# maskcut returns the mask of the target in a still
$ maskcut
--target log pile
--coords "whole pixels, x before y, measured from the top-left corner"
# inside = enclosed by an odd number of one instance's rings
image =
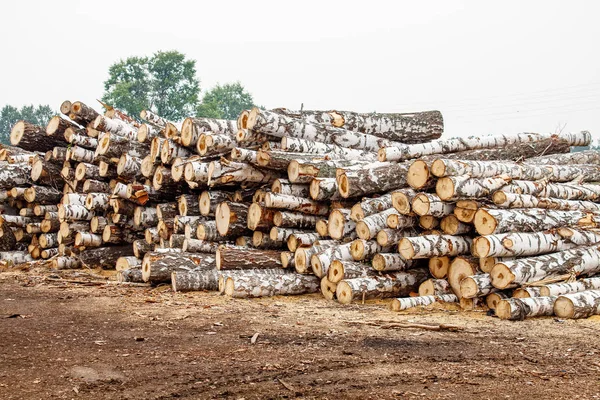
[[[459,303],[465,309],[487,304],[502,318],[517,319],[538,315],[578,317],[597,313],[600,265],[600,178],[600,155],[593,151],[569,153],[571,147],[590,144],[589,132],[550,134],[529,133],[444,139],[442,113],[432,111],[408,114],[366,114],[338,111],[247,110],[235,121],[188,117],[181,123],[166,120],[146,109],[137,119],[111,107],[104,115],[82,103],[65,101],[61,106],[62,115],[53,117],[45,128],[20,120],[11,131],[11,144],[0,149],[0,259],[5,263],[26,263],[60,269],[90,267],[116,268],[120,282],[170,283],[175,291],[213,290],[234,297],[253,297],[321,292],[327,298],[344,304],[380,298],[392,299],[389,306],[395,311],[440,302]]]

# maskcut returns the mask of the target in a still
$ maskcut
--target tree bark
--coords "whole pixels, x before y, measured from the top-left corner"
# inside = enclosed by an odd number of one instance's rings
[[[329,236],[334,239],[339,240],[346,238],[351,238],[355,237],[356,223],[350,219],[350,215],[351,211],[347,209],[335,209],[330,213],[327,224],[327,231]]]
[[[350,198],[362,196],[369,194],[382,193],[392,190],[402,188],[407,185],[406,178],[408,168],[408,164],[405,163],[401,164],[392,164],[385,166],[369,168],[345,173],[338,177],[339,191],[343,198]]]
[[[507,233],[483,236],[475,238],[473,243],[472,250],[473,255],[480,258],[493,257],[503,257],[526,256],[538,255],[570,249],[579,245],[590,245],[600,242],[600,234],[593,231],[581,231],[565,230],[565,235],[571,235],[578,234],[575,242],[568,238],[564,238],[556,231],[549,231],[529,233]]]
[[[144,257],[144,255],[152,250],[154,246],[153,245],[148,243],[144,240],[135,240],[132,245],[133,249],[133,253],[135,257],[140,258],[140,259]]]
[[[462,297],[468,298],[472,298],[486,296],[498,290],[492,285],[490,274],[485,273],[483,274],[469,276],[465,278],[460,281],[460,292]]]
[[[121,257],[117,259],[115,266],[116,271],[123,271],[128,269],[139,268],[141,269],[142,261],[142,260],[134,256],[124,256],[126,257]]]
[[[600,251],[596,245],[591,247],[579,247],[554,253],[533,257],[516,259],[511,261],[506,261],[496,264],[491,271],[492,283],[496,288],[503,289],[508,287],[512,284],[522,284],[539,281],[545,278],[568,274],[581,275],[590,275],[600,272]]]
[[[445,217],[440,221],[440,227],[445,234],[452,235],[463,235],[471,232],[473,226],[460,222],[455,215],[449,215]]]
[[[218,270],[259,269],[282,268],[280,255],[278,251],[272,250],[261,250],[245,248],[234,246],[220,246],[216,253],[216,266]]]
[[[405,272],[400,272],[394,273],[384,276],[372,276],[339,281],[336,291],[338,301],[343,304],[347,304],[357,300],[367,300],[377,298],[386,298],[403,296],[407,296],[412,292],[416,292],[419,286],[427,277],[427,272],[423,269],[418,269]]]
[[[592,277],[573,282],[567,283],[562,283],[550,284],[540,287],[540,296],[558,296],[566,294],[573,293],[590,290],[600,290],[600,277]]]
[[[365,277],[379,274],[370,265],[358,262],[351,261],[333,260],[327,274],[327,279],[332,283],[337,283],[344,279],[351,279],[361,277]]]
[[[223,236],[228,236],[234,234],[231,232],[238,232],[234,227],[236,225],[242,225],[244,229],[243,230],[247,229],[248,211],[249,205],[244,203],[230,202],[227,201],[220,203],[216,210],[215,216],[217,231]]]
[[[374,151],[368,151],[348,148],[333,144],[329,144],[291,137],[283,137],[281,140],[281,148],[283,151],[294,152],[317,155],[324,155],[333,154],[336,158],[348,160],[363,160],[372,162],[377,161],[377,153]]]
[[[512,193],[525,194],[543,198],[551,198],[567,200],[582,200],[597,201],[600,197],[600,185],[586,184],[549,183],[544,181],[535,181],[537,182],[514,180],[509,184],[505,186],[500,190],[507,193]]]
[[[313,272],[317,277],[321,278],[327,275],[327,273],[332,261],[336,259],[343,261],[352,261],[353,259],[350,249],[352,244],[350,243],[329,247],[311,256],[310,262]]]
[[[430,215],[437,218],[441,218],[451,214],[455,208],[454,204],[443,201],[438,195],[427,193],[420,193],[415,195],[412,201],[412,211],[419,216]]]
[[[468,176],[458,176],[456,177],[447,177],[439,178],[436,185],[436,192],[440,199],[444,201],[449,201],[472,198],[475,199],[487,197],[495,191],[500,189],[511,181],[505,177],[487,178],[483,179],[471,178]]]
[[[333,143],[344,147],[372,151],[376,151],[381,147],[394,145],[393,141],[381,138],[371,135],[364,134],[321,124],[310,124],[305,121],[289,117],[264,110],[254,108],[250,113],[247,125],[250,130],[278,137],[283,137],[287,136],[319,142],[328,143]]]
[[[527,157],[528,158],[526,162],[529,164],[546,165],[563,165],[586,164],[600,165],[600,153],[595,150],[589,150],[585,151],[571,153],[559,154],[543,155],[531,158]]]
[[[118,158],[125,154],[142,159],[150,153],[150,148],[148,144],[135,141],[131,141],[124,137],[105,132],[98,140],[99,142],[96,151],[96,155],[102,155],[108,158]]]
[[[588,146],[591,140],[590,132],[585,131],[577,133],[562,133],[557,135],[547,134],[522,133],[511,135],[495,135],[461,138],[456,138],[441,140],[423,144],[405,145],[392,147],[382,146],[378,153],[380,161],[398,161],[412,159],[434,154],[446,154],[462,151],[492,148],[498,148],[519,147],[513,145],[524,145],[550,138],[556,137],[559,139],[565,139],[572,146]]]
[[[354,166],[364,166],[373,164],[377,165],[381,165],[380,163],[376,163],[360,160],[327,160],[305,161],[291,160],[287,169],[289,182],[300,184],[309,184],[313,178],[332,178],[337,177],[337,172],[338,168]]]
[[[294,257],[294,261],[296,272],[301,273],[305,273],[309,272],[309,267],[311,267],[311,260],[312,256],[329,248],[339,245],[339,241],[319,241],[319,243],[307,248],[298,248],[295,252]]]
[[[28,151],[35,151],[44,152],[52,150],[57,146],[65,147],[65,143],[64,139],[58,136],[51,136],[47,135],[44,128],[22,120],[16,123],[12,128],[10,135],[10,141],[13,146],[17,146]]]
[[[377,214],[373,214],[356,223],[356,230],[358,237],[365,240],[369,240],[376,237],[379,232],[387,227],[387,218],[391,215],[400,215],[395,208],[390,208]],[[414,218],[406,218],[406,224],[412,223],[414,226]],[[401,228],[413,226],[411,224],[406,226],[401,226]]]
[[[194,154],[188,149],[178,144],[171,139],[167,139],[162,143],[160,151],[160,158],[162,163],[167,165],[171,165],[175,159],[180,158],[186,159]]]
[[[528,317],[545,316],[549,316],[554,314],[554,305],[557,298],[555,295],[550,297],[513,298],[501,300],[497,305],[495,310],[496,314],[500,319],[517,320],[523,320]]]
[[[171,273],[177,271],[185,271],[187,272],[197,270],[214,270],[215,264],[215,256],[201,253],[170,253],[172,252],[158,253],[154,252],[145,254],[142,264],[142,277],[145,282],[158,283],[165,283],[171,281]]]
[[[181,133],[181,144],[188,147],[195,147],[203,133],[223,134],[232,137],[234,137],[238,131],[237,125],[236,121],[219,119],[205,118],[186,118],[182,124]]]
[[[498,207],[507,208],[539,208],[560,210],[567,211],[579,211],[600,212],[600,205],[591,201],[577,200],[567,200],[548,198],[539,198],[531,195],[523,194],[509,193],[498,191],[493,194],[492,198],[494,202]]]
[[[440,295],[453,294],[452,288],[446,279],[428,279],[420,285],[418,290],[419,296],[435,296]]]
[[[92,249],[86,249],[77,256],[84,266],[92,268],[98,267],[113,268],[116,262],[119,257],[133,255],[131,244],[125,246],[119,246],[103,247]]]
[[[554,313],[557,317],[574,319],[581,318],[586,318],[591,316],[600,314],[600,290],[588,290],[586,291],[562,295],[557,298],[554,304]]]
[[[460,300],[453,294],[443,294],[441,295],[435,295],[412,297],[397,298],[393,300],[390,307],[392,311],[402,311],[407,309],[421,306],[422,307],[428,306],[438,302],[441,303],[456,303]]]
[[[563,226],[596,227],[597,224],[592,215],[581,211],[562,211],[539,209],[497,209],[481,208],[477,212],[473,221],[475,228],[480,235],[486,235],[510,232],[529,232],[542,231]]]
[[[398,229],[384,228],[378,232],[376,237],[377,243],[381,246],[386,247],[390,247],[396,245],[402,238],[416,236],[418,232],[413,228],[407,229],[402,228]]]
[[[172,271],[171,278],[172,288],[174,292],[198,291],[203,290],[215,291],[218,290],[218,283],[219,271],[212,269],[208,269],[206,270],[180,271]]]
[[[4,252],[5,251],[13,251],[16,247],[17,241],[13,232],[8,225],[0,222],[0,251]]]
[[[313,200],[320,201],[340,200],[342,198],[338,190],[338,186],[337,182],[335,178],[315,178],[311,181],[310,188],[310,196]]]
[[[398,245],[398,250],[401,255],[407,259],[429,258],[435,256],[455,256],[468,253],[473,240],[467,237],[446,235],[426,235],[417,237],[403,238]]]
[[[214,161],[210,163],[208,172],[209,176],[209,186],[223,185],[233,183],[247,183],[264,184],[271,183],[280,176],[279,172],[256,168],[248,164],[222,160],[218,162]]]
[[[307,247],[313,245],[317,241],[323,237],[315,232],[308,232],[306,233],[294,233],[290,235],[287,239],[287,245],[289,250],[294,252],[300,247]]]
[[[319,203],[309,199],[289,195],[277,194],[271,192],[266,194],[265,199],[265,203],[266,207],[271,208],[282,209],[300,212],[313,215],[325,215],[329,214],[329,205],[324,203]]]
[[[229,276],[225,284],[225,294],[235,298],[263,297],[267,296],[284,295],[295,295],[311,293],[317,293],[320,288],[320,280],[314,276],[291,273],[287,273],[280,275],[267,275],[258,270],[251,274],[237,275]]]

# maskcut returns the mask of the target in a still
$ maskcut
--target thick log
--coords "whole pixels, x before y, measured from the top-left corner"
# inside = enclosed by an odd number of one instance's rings
[[[96,267],[113,268],[118,258],[120,257],[133,255],[131,244],[125,246],[120,246],[102,247],[94,249],[86,249],[77,256],[84,266],[92,268]]]
[[[182,246],[182,250],[185,252],[196,253],[215,253],[218,248],[219,244],[215,242],[206,241],[195,239],[188,238],[190,239],[185,239]]]
[[[479,272],[479,266],[476,260],[468,257],[456,257],[449,265],[446,279],[450,285],[455,295],[460,298],[464,297],[461,291],[461,283],[465,278],[477,275]]]
[[[324,250],[312,255],[310,261],[313,273],[318,277],[321,278],[327,275],[330,265],[333,260],[352,261],[353,259],[351,252],[351,243],[347,243],[341,245],[328,247]]]
[[[350,251],[353,259],[357,261],[369,260],[379,253],[386,253],[392,250],[394,246],[385,247],[380,245],[375,241],[371,240],[357,239],[350,243],[351,245]]]
[[[31,170],[31,178],[33,181],[43,185],[57,188],[62,186],[64,182],[64,179],[61,175],[61,166],[50,162],[47,162],[40,158],[39,158],[33,162]]]
[[[295,269],[294,257],[294,253],[290,251],[282,251],[280,254],[281,257],[282,267],[288,269]]]
[[[16,123],[12,128],[10,135],[10,141],[13,146],[17,146],[28,151],[37,151],[44,152],[52,150],[57,146],[65,146],[65,142],[64,139],[58,136],[51,136],[47,135],[44,128],[22,120]]]
[[[71,104],[71,107],[69,111],[69,115],[70,119],[74,121],[80,125],[84,126],[88,125],[96,119],[99,114],[92,108],[82,102],[78,101]]]
[[[217,249],[216,256],[216,267],[220,270],[255,269],[282,268],[281,261],[279,252],[274,250],[263,250],[251,249],[233,246],[222,246]]]
[[[344,147],[372,151],[376,151],[380,148],[386,146],[393,146],[393,141],[381,138],[371,135],[364,134],[321,124],[311,124],[299,119],[292,118],[279,114],[264,110],[253,108],[249,116],[247,124],[248,129],[261,133],[267,134],[278,137],[283,137],[287,136],[319,142],[328,143],[333,143]]]
[[[532,287],[527,287],[517,288],[513,291],[512,296],[514,298],[522,298],[539,297],[540,295],[541,289],[540,287],[530,286]]]
[[[259,249],[282,249],[285,245],[286,241],[282,240],[278,237],[272,238],[270,234],[259,231],[254,231],[252,238],[252,246]]]
[[[543,231],[549,229],[565,226],[590,227],[598,226],[593,215],[582,211],[563,211],[539,209],[497,209],[481,208],[476,213],[473,223],[477,232],[481,235],[488,235],[509,232],[528,232]]]
[[[24,193],[24,199],[30,203],[45,204],[55,204],[59,202],[62,197],[62,193],[56,189],[51,187],[39,186],[34,185],[26,189]]]
[[[306,198],[310,196],[310,184],[305,184],[293,183],[286,179],[281,179],[281,178],[274,181],[271,187],[271,191],[274,193],[283,194]]]
[[[429,215],[437,218],[441,218],[451,214],[455,208],[454,204],[443,201],[439,196],[429,193],[419,193],[414,196],[412,202],[411,208],[418,216]]]
[[[412,229],[404,229],[402,228],[398,229],[384,228],[378,232],[376,237],[377,243],[381,246],[387,247],[392,246],[398,243],[402,238],[415,236],[417,234],[416,230]]]
[[[301,230],[290,228],[286,228],[272,227],[269,233],[271,240],[279,242],[286,243],[289,237],[294,234],[307,233],[312,233],[312,232]]]
[[[495,311],[496,315],[501,319],[514,320],[523,320],[528,317],[545,316],[549,316],[554,314],[554,307],[557,296],[551,296],[549,297],[514,298],[501,300],[497,305]]]
[[[25,228],[27,224],[38,222],[39,220],[29,217],[25,217],[13,215],[0,214],[0,224],[4,224],[9,227],[14,227]]]
[[[554,304],[554,313],[557,317],[574,319],[579,318],[586,318],[591,316],[600,314],[600,290],[588,290],[586,291],[562,295],[557,298]]]
[[[327,279],[332,283],[337,283],[344,279],[350,279],[378,274],[378,272],[372,269],[370,265],[358,262],[351,261],[333,260],[327,274]]]
[[[225,284],[225,294],[232,297],[239,298],[259,297],[281,295],[294,295],[319,292],[320,287],[320,283],[319,279],[313,276],[293,273],[287,273],[280,275],[269,275],[261,273],[261,269],[252,273],[240,275],[236,274],[228,277]]]
[[[378,151],[379,161],[398,161],[412,159],[434,154],[445,154],[463,151],[490,148],[506,148],[516,145],[524,145],[535,142],[554,137],[567,140],[570,145],[575,146],[587,146],[591,141],[591,135],[586,130],[578,133],[562,133],[557,135],[547,134],[522,133],[510,135],[495,135],[461,138],[443,139],[428,143],[390,147],[383,147]]]
[[[472,231],[472,226],[459,221],[455,215],[449,215],[445,217],[440,221],[440,227],[445,234],[452,235],[463,235],[468,233]]]
[[[531,158],[528,156],[526,161],[528,164],[547,165],[563,165],[586,164],[591,164],[600,165],[600,153],[595,150],[588,150],[586,151],[576,152],[572,153],[543,155]]]
[[[236,121],[208,118],[186,118],[183,122],[181,129],[181,144],[188,147],[194,147],[200,139],[202,134],[205,133],[223,134],[233,138],[238,131],[238,130]]]
[[[373,276],[339,281],[336,291],[338,301],[343,304],[347,304],[357,300],[367,300],[377,298],[385,298],[407,296],[412,292],[416,292],[419,286],[427,277],[427,272],[423,269],[417,269],[406,272],[399,272],[383,276]]]
[[[76,269],[81,268],[82,262],[78,258],[70,256],[63,256],[53,259],[51,265],[53,269],[61,270],[68,269]]]
[[[233,234],[238,231],[233,227],[240,224],[243,228],[247,228],[248,211],[249,205],[244,203],[228,202],[221,202],[215,211],[215,216],[217,231],[223,236],[228,236]],[[238,233],[242,233],[243,231]]]
[[[8,251],[12,251],[16,248],[17,240],[13,232],[7,224],[0,223],[0,252]]]
[[[134,256],[127,256],[123,257],[119,257],[116,262],[115,267],[116,271],[122,271],[135,268],[139,268],[141,269],[142,264],[142,260]]]
[[[432,296],[449,294],[453,293],[451,286],[446,279],[429,279],[420,284],[418,292],[420,296]]]
[[[440,295],[429,295],[425,296],[397,298],[393,300],[390,306],[392,311],[401,311],[420,306],[425,307],[437,303],[456,303],[460,300],[453,294],[444,294]]]
[[[32,167],[26,164],[0,164],[0,189],[10,189],[17,186],[22,186],[27,185],[32,183],[32,178],[31,173]],[[42,162],[40,159],[39,161],[41,164]]]
[[[309,199],[288,195],[270,193],[265,194],[265,203],[266,207],[271,208],[291,210],[313,215],[327,215],[329,212],[329,206],[324,203],[319,203]]]
[[[340,240],[344,238],[352,238],[356,237],[356,222],[349,218],[352,210],[340,208],[332,211],[329,216],[327,224],[327,232],[330,237],[337,240]]]
[[[137,128],[125,122],[118,119],[114,119],[107,117],[103,115],[98,115],[93,122],[93,128],[101,132],[106,132],[117,135],[125,137],[132,141],[137,140]]]
[[[338,177],[339,191],[342,197],[346,198],[350,198],[367,195],[368,194],[383,193],[391,190],[403,188],[407,185],[406,176],[408,168],[408,164],[404,163],[402,164],[392,164],[380,167],[368,168],[345,173]]]
[[[338,246],[340,243],[337,241],[319,241],[319,243],[307,248],[302,247],[297,249],[294,255],[294,261],[296,272],[301,273],[308,273],[311,268],[311,260],[312,256],[325,250],[331,247]]]
[[[274,223],[274,218],[276,211],[268,208],[264,207],[257,203],[253,203],[248,207],[247,218],[247,227],[252,230],[270,230]]]
[[[96,192],[94,193],[109,192],[110,188],[109,183],[91,179],[86,179],[88,180],[85,180],[82,187],[82,191],[85,193]]]
[[[366,240],[368,240],[376,237],[379,232],[387,227],[387,218],[391,215],[400,215],[395,208],[390,208],[379,213],[371,215],[362,219],[362,220],[356,223],[356,231],[359,238]],[[414,226],[415,218],[401,216],[405,221],[399,228]]]
[[[98,146],[96,150],[96,155],[102,155],[109,158],[118,158],[125,154],[129,154],[130,156],[142,159],[150,153],[150,147],[145,143],[140,143],[136,141],[131,141],[124,137],[108,133],[104,133],[98,140]]]
[[[178,144],[174,141],[169,139],[163,142],[160,149],[160,159],[163,164],[170,165],[178,158],[184,159],[192,156],[193,154],[190,150]]]
[[[416,264],[414,260],[408,260],[403,257],[397,253],[378,253],[373,256],[372,264],[374,269],[381,272],[386,271],[405,271],[408,269],[413,268]]]
[[[597,201],[600,197],[600,185],[593,184],[551,183],[544,181],[539,181],[533,182],[529,181],[513,180],[510,184],[505,186],[501,189],[503,192],[512,193],[525,194],[543,198],[553,198],[567,200],[582,200]]]
[[[103,242],[103,237],[102,235],[85,232],[77,232],[75,236],[75,246],[80,247],[84,247],[89,248],[98,247],[102,246]]]
[[[462,297],[468,298],[472,298],[486,296],[498,290],[492,285],[490,274],[485,273],[483,274],[469,276],[465,278],[460,281],[460,288],[459,290]]]
[[[135,240],[132,244],[133,252],[134,256],[140,259],[144,257],[144,255],[152,250],[154,246],[144,240]]]
[[[159,283],[170,282],[172,272],[181,271],[189,272],[196,270],[214,270],[215,264],[215,258],[212,254],[198,253],[175,253],[171,252],[159,253],[154,252],[145,254],[142,264],[142,277],[145,282]]]
[[[209,290],[211,291],[218,290],[218,283],[219,271],[212,269],[205,270],[185,271],[173,271],[171,275],[171,284],[174,292],[181,292],[192,291]]]
[[[342,199],[341,195],[339,194],[337,182],[335,178],[314,178],[310,184],[310,196],[313,200],[322,201],[338,200]]]
[[[310,229],[315,228],[317,222],[320,218],[317,216],[302,214],[302,213],[283,211],[276,211],[273,216],[272,221],[273,224],[278,227],[287,228]]]
[[[600,277],[594,277],[579,280],[574,282],[566,283],[562,283],[550,284],[540,287],[540,296],[558,296],[566,294],[584,291],[589,290],[600,290]]]
[[[507,208],[539,208],[571,211],[580,210],[578,211],[600,212],[600,205],[591,201],[577,200],[567,200],[547,198],[539,198],[531,195],[523,194],[509,193],[498,191],[493,194],[492,198],[494,202],[498,207]]]
[[[494,287],[504,289],[514,284],[522,284],[539,281],[549,277],[561,276],[566,274],[583,275],[591,275],[600,272],[600,251],[596,245],[591,247],[579,247],[554,253],[533,257],[515,259],[515,260],[498,263],[493,267],[490,273]]]
[[[471,178],[468,176],[453,176],[451,177],[445,177],[438,179],[436,186],[436,192],[440,199],[444,201],[450,201],[462,199],[467,199],[471,198],[476,199],[487,197],[510,182],[510,178],[505,177],[485,178]]]
[[[590,245],[600,242],[600,234],[593,231],[578,231],[565,228],[564,233],[565,237],[561,236],[558,231],[549,231],[529,233],[507,233],[483,236],[475,238],[473,243],[472,250],[473,255],[480,258],[493,257],[506,257],[539,255],[569,249],[581,245]],[[570,240],[568,236],[572,236],[577,235],[576,242]]]
[[[305,233],[292,233],[287,239],[286,243],[289,250],[293,252],[297,250],[300,247],[307,247],[312,245],[319,240],[322,239],[322,236],[316,232],[309,232]]]
[[[462,236],[440,235],[426,235],[417,237],[403,238],[398,245],[398,252],[407,259],[429,258],[435,256],[455,256],[468,253],[473,240]]]
[[[288,173],[288,178],[290,182],[300,184],[308,184],[315,178],[332,178],[337,177],[337,172],[338,168],[346,168],[352,166],[363,167],[368,165],[381,166],[381,163],[376,163],[360,160],[322,160],[308,161],[302,161],[294,160],[290,161],[287,171]]]
[[[336,158],[348,160],[364,160],[373,162],[378,160],[377,153],[374,151],[368,151],[348,148],[333,144],[329,144],[291,137],[283,137],[281,140],[281,148],[283,151],[309,154],[316,155],[328,155],[333,154]]]
[[[58,136],[65,133],[67,129],[71,128],[71,130],[79,130],[79,126],[68,120],[61,117],[62,116],[56,116],[52,117],[46,126],[46,134],[49,136]]]
[[[140,118],[147,121],[151,124],[155,126],[160,129],[164,129],[169,121],[159,116],[150,110],[145,109],[140,112]]]

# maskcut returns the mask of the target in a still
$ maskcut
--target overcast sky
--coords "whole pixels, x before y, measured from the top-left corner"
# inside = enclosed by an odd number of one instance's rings
[[[264,106],[315,109],[335,109],[368,112],[405,112],[438,109],[444,114],[447,136],[528,131],[552,132],[566,123],[565,131],[589,130],[600,139],[600,1],[324,1],[153,1],[26,1],[0,2],[0,55],[0,105],[49,104],[57,110],[62,100],[80,100],[99,109],[95,99],[101,97],[109,65],[124,57],[150,55],[157,50],[177,50],[196,60],[197,71],[203,91],[215,84],[239,80],[254,96],[256,102]]]

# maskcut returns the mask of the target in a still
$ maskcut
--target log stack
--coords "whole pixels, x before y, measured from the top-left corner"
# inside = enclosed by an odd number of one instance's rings
[[[189,117],[181,123],[167,120],[148,110],[135,118],[111,107],[102,115],[83,103],[66,101],[61,106],[62,115],[52,118],[45,129],[20,120],[11,131],[11,144],[0,149],[0,259],[55,268],[115,267],[119,281],[170,283],[175,291],[216,290],[233,297],[252,297],[320,292],[328,299],[349,303],[387,297],[394,311],[441,302],[457,302],[465,309],[480,304],[496,309],[500,318],[517,319],[537,315],[589,316],[599,286],[593,276],[600,273],[600,173],[600,156],[595,150],[569,154],[571,147],[590,144],[590,133],[492,135],[455,139],[442,139],[443,119],[438,110],[407,114],[365,114],[341,111],[246,110],[234,121]]]

